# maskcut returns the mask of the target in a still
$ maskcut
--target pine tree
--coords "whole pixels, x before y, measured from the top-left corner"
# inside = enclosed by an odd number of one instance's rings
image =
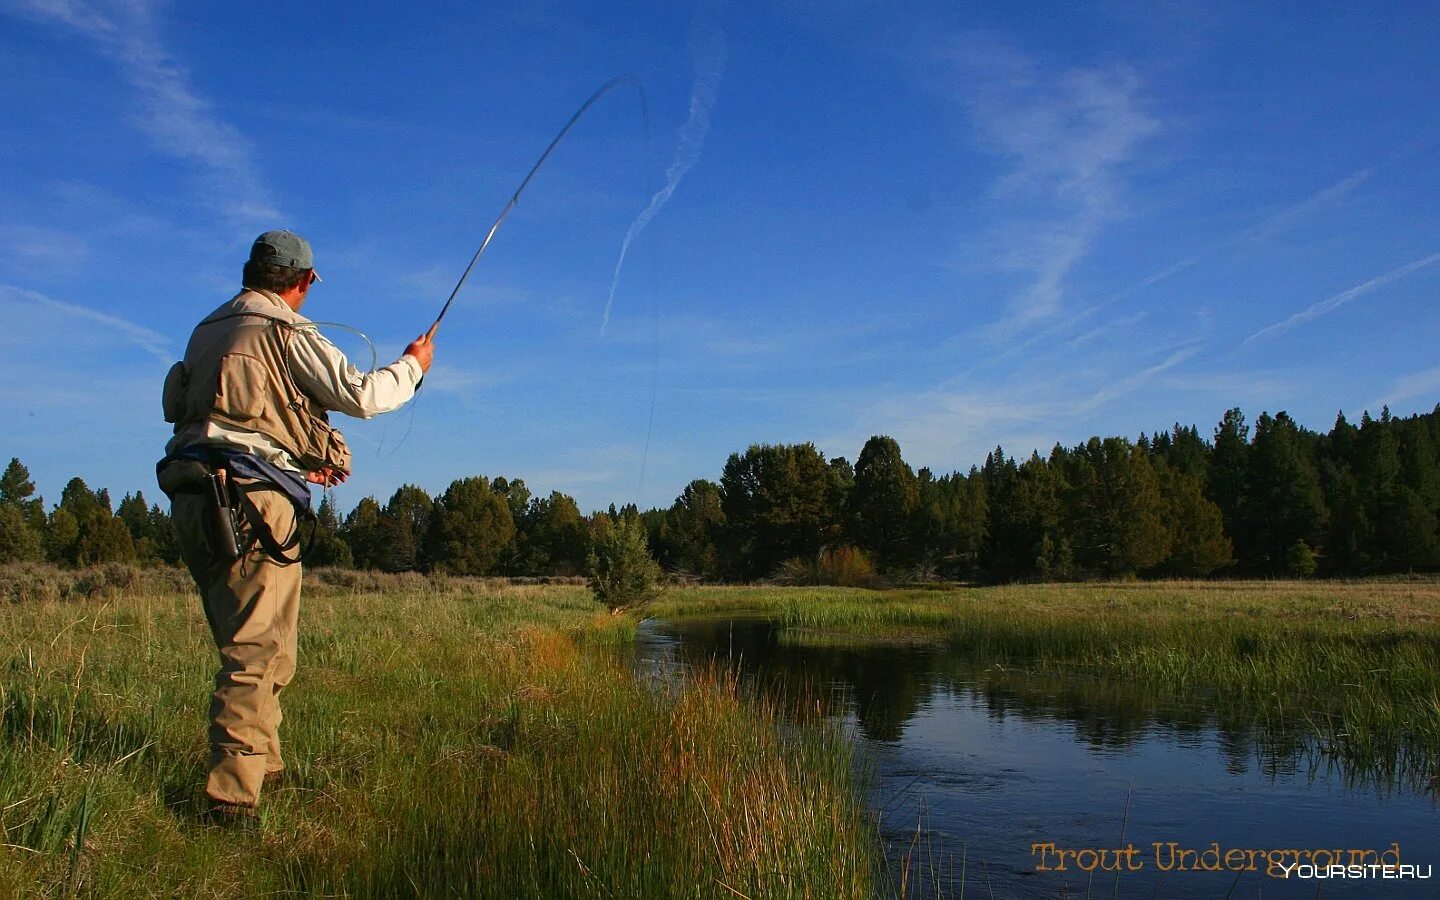
[[[721,574],[718,544],[725,529],[726,519],[719,485],[699,478],[687,485],[669,511],[667,540],[673,548],[674,564],[679,569],[710,580]]]
[[[916,476],[908,464],[904,462],[897,442],[889,436],[872,436],[863,447],[855,468],[855,481],[851,506],[855,520],[857,544],[875,555],[882,571],[901,565],[909,560],[909,537],[919,492]]]
[[[725,515],[724,548],[730,576],[744,580],[772,574],[786,560],[794,558],[813,559],[820,553],[825,535],[834,529],[839,514],[828,505],[832,492],[832,473],[826,458],[810,443],[794,445],[753,445],[743,454],[730,455],[721,478],[722,509]]]
[[[354,565],[358,568],[366,569],[377,568],[382,551],[380,522],[381,516],[381,507],[373,497],[364,497],[346,518],[344,527],[340,531],[340,535],[349,547]]]
[[[321,502],[316,514],[315,531],[309,545],[308,554],[305,559],[306,564],[312,566],[331,566],[350,569],[354,564],[354,558],[350,546],[340,535],[342,526],[332,496],[326,491],[322,496]]]
[[[1203,473],[1192,468],[1189,472],[1175,469],[1158,460],[1157,471],[1160,477],[1165,505],[1165,521],[1169,530],[1170,554],[1163,567],[1171,574],[1187,577],[1203,577],[1233,563],[1233,547],[1223,528],[1223,515],[1214,503],[1203,495]]]
[[[1075,557],[1082,567],[1106,576],[1131,575],[1156,567],[1169,556],[1169,535],[1163,521],[1164,503],[1155,471],[1145,451],[1122,438],[1113,437],[1104,439],[1094,438],[1075,451],[1074,508],[1077,514],[1075,525]]]
[[[40,535],[29,524],[18,503],[0,503],[0,563],[27,562],[39,561],[44,558],[44,549]]]
[[[432,568],[449,574],[468,575],[486,575],[494,572],[514,538],[515,524],[507,494],[493,490],[491,482],[483,476],[454,480],[432,508],[425,548]]]
[[[649,552],[645,528],[637,513],[621,515],[611,523],[603,538],[595,542],[586,558],[590,587],[596,598],[613,612],[653,599],[660,594],[662,572]]]
[[[1284,571],[1290,549],[1299,541],[1314,549],[1324,537],[1327,515],[1313,462],[1303,448],[1299,431],[1293,420],[1283,410],[1273,418],[1263,413],[1257,421],[1255,439],[1251,451],[1248,499],[1250,525],[1255,555],[1251,562],[1263,571],[1278,573]]]
[[[44,557],[43,535],[45,522],[42,501],[34,497],[35,487],[25,466],[16,458],[12,458],[0,479],[0,562],[38,561]]]
[[[1234,408],[1226,412],[1214,431],[1214,439],[1207,476],[1207,496],[1221,509],[1225,533],[1234,545],[1236,556],[1244,561],[1254,555],[1251,531],[1247,528],[1249,477],[1249,428],[1240,409]]]
[[[374,563],[383,570],[390,572],[410,571],[425,568],[423,543],[428,532],[433,503],[428,494],[420,487],[405,483],[394,493],[381,512],[377,528]]]

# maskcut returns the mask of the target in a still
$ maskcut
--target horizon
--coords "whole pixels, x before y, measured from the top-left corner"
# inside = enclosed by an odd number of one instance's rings
[[[1194,424],[1207,440],[1224,410],[1287,412],[1305,429],[1328,432],[1337,411],[1423,415],[1440,399],[1435,303],[1440,277],[1437,21],[1427,3],[1310,15],[1217,2],[1161,11],[1119,5],[1035,15],[922,2],[898,11],[850,4],[535,4],[508,11],[425,9],[354,17],[336,3],[297,9],[285,30],[238,10],[188,9],[158,2],[99,3],[5,0],[0,5],[6,169],[21,175],[0,185],[0,342],[8,368],[0,412],[10,422],[0,456],[20,458],[51,505],[68,479],[158,500],[152,471],[169,433],[159,414],[160,381],[199,318],[233,294],[248,243],[267,228],[288,227],[311,239],[323,277],[303,313],[356,326],[376,339],[384,365],[431,322],[487,227],[559,125],[603,80],[629,71],[646,85],[649,144],[633,93],[617,90],[597,103],[532,182],[438,334],[435,366],[415,407],[366,423],[335,417],[356,452],[356,476],[332,493],[343,510],[412,482],[437,495],[456,477],[521,477],[537,496],[560,490],[585,509],[666,507],[692,478],[717,478],[727,456],[755,443],[805,443],[852,461],[870,434],[894,436],[912,467],[965,472],[999,444],[1018,459],[1089,438]],[[333,329],[329,334],[362,368],[369,351]]]

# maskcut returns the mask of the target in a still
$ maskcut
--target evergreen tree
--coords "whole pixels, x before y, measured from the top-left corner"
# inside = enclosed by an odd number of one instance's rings
[[[1233,563],[1233,549],[1230,539],[1224,535],[1222,512],[1203,493],[1203,472],[1192,468],[1188,473],[1157,461],[1164,502],[1164,518],[1169,530],[1170,555],[1163,565],[1167,573],[1187,577],[1204,577]]]
[[[874,554],[882,570],[890,569],[909,561],[909,540],[915,510],[918,503],[919,491],[915,474],[903,459],[897,442],[889,436],[872,436],[863,447],[855,467],[855,478],[851,504],[856,528],[856,544]]]
[[[772,574],[785,560],[794,558],[815,559],[823,545],[824,535],[834,528],[839,515],[829,507],[832,474],[826,458],[810,443],[794,445],[753,445],[743,454],[730,455],[721,478],[722,509],[725,515],[724,547],[730,575],[744,580]]]
[[[1313,462],[1303,448],[1299,431],[1293,420],[1283,411],[1272,418],[1265,412],[1257,419],[1255,439],[1250,451],[1247,499],[1253,566],[1263,571],[1277,573],[1284,571],[1291,548],[1299,541],[1311,548],[1317,547],[1325,532],[1327,515]]]
[[[38,533],[44,530],[45,520],[42,500],[35,496],[35,486],[26,467],[16,458],[12,458],[0,478],[0,505],[11,506],[19,510],[24,516],[28,525]]]
[[[342,525],[332,497],[329,492],[324,492],[316,516],[314,536],[309,539],[310,543],[305,563],[311,566],[331,566],[350,569],[354,564],[354,558],[350,546],[341,536]]]
[[[1369,554],[1373,544],[1372,527],[1358,481],[1347,464],[1326,458],[1321,462],[1319,476],[1325,503],[1330,513],[1328,526],[1323,544],[1326,549],[1327,570],[1336,573],[1363,573],[1373,568]]]
[[[1247,559],[1253,556],[1253,544],[1250,533],[1246,527],[1247,497],[1250,481],[1249,470],[1249,428],[1240,409],[1235,407],[1225,413],[1215,432],[1207,478],[1207,495],[1221,510],[1226,534],[1233,542],[1237,557]]]
[[[575,575],[582,572],[586,560],[587,530],[584,519],[574,499],[556,490],[546,498],[533,498],[517,528],[516,542],[520,548],[520,558],[517,568],[523,575]]]
[[[115,513],[117,519],[123,523],[130,534],[134,548],[135,560],[145,564],[156,564],[162,561],[160,551],[160,538],[155,533],[149,505],[140,491],[133,494],[126,493]]]
[[[972,468],[969,477],[955,472],[920,484],[917,535],[921,546],[935,557],[939,574],[949,577],[971,577],[978,573],[985,544],[987,509],[983,483],[977,469]]]
[[[597,600],[614,612],[652,599],[660,594],[662,571],[651,555],[648,547],[645,528],[637,513],[631,512],[613,520],[602,538],[594,543],[586,558],[590,586]]]
[[[358,568],[367,569],[378,568],[383,550],[381,523],[382,508],[373,497],[364,497],[346,518],[344,527],[340,532],[341,537],[349,547],[354,565]]]
[[[986,456],[980,475],[987,501],[986,542],[983,555],[985,567],[993,577],[1004,579],[1023,577],[1031,573],[1035,557],[1035,543],[1037,536],[1032,533],[1017,503],[1018,469],[1013,459],[1005,456],[1003,449],[998,446]]]
[[[508,494],[495,491],[487,477],[478,476],[454,481],[432,508],[426,543],[426,551],[433,569],[451,574],[468,575],[490,575],[499,565],[502,555],[514,538],[515,526]]]
[[[155,542],[156,552],[160,560],[169,565],[179,565],[181,561],[181,554],[178,537],[171,517],[157,504],[152,504],[149,511],[150,525],[149,529],[151,537]]]
[[[27,468],[16,458],[12,458],[0,479],[0,562],[37,561],[44,558],[43,534],[45,529],[45,519],[42,501],[34,497],[35,488]]]
[[[383,570],[391,572],[410,571],[424,568],[423,543],[428,532],[433,503],[428,494],[420,487],[405,483],[394,493],[381,512],[378,523],[374,563]]]
[[[42,560],[45,556],[40,534],[31,527],[18,503],[0,503],[0,563],[29,562]]]
[[[74,565],[80,534],[79,523],[71,512],[63,506],[57,506],[48,517],[47,526],[42,536],[46,559],[54,563],[65,565]]]
[[[672,505],[667,518],[666,541],[670,545],[674,565],[677,569],[697,575],[705,579],[716,579],[721,573],[719,546],[726,524],[726,519],[719,485],[703,479],[698,479],[688,484]]]
[[[1122,438],[1112,437],[1107,439],[1092,438],[1074,453],[1075,556],[1082,567],[1105,576],[1130,575],[1156,567],[1169,556],[1169,537],[1163,521],[1164,503],[1155,471],[1145,451]]]

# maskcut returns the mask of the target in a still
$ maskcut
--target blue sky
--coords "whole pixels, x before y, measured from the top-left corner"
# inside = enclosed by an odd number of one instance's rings
[[[287,226],[311,239],[323,277],[304,312],[369,332],[387,362],[432,319],[488,226],[553,133],[588,94],[613,74],[634,74],[648,96],[649,141],[635,92],[612,91],[574,128],[496,238],[439,335],[436,366],[414,408],[349,427],[356,476],[335,495],[342,508],[410,481],[436,492],[470,474],[523,476],[536,492],[567,491],[587,509],[629,501],[666,506],[690,478],[717,477],[727,455],[754,442],[815,441],[825,453],[853,458],[869,434],[893,434],[912,465],[965,470],[997,443],[1014,452],[1195,422],[1207,433],[1225,408],[1288,410],[1305,426],[1327,429],[1337,411],[1429,411],[1440,398],[1440,216],[1440,22],[1431,3],[1355,5],[1196,3],[1000,4],[837,2],[292,4],[277,12],[136,0],[0,0],[0,457],[21,456],[51,503],[68,477],[157,497],[151,469],[169,431],[159,417],[159,383],[198,319],[233,293],[249,243],[260,230]],[[607,325],[604,314],[622,239],[661,191],[626,258]],[[332,336],[364,365],[364,350],[342,331]]]

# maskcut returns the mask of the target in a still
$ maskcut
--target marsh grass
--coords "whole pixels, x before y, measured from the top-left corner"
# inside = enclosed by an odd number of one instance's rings
[[[284,696],[287,779],[266,793],[257,829],[232,834],[197,821],[206,754],[203,731],[214,658],[202,614],[183,575],[125,570],[73,574],[33,567],[0,573],[0,719],[0,896],[235,896],[241,885],[246,896],[837,897],[871,896],[877,880],[877,841],[860,799],[849,742],[823,721],[795,724],[723,671],[701,672],[665,691],[638,682],[604,646],[632,639],[634,621],[600,612],[583,587],[311,572],[303,601],[299,676]]]
[[[1359,780],[1431,792],[1440,784],[1440,582],[1408,580],[1385,582],[1126,582],[1110,584],[1033,585],[947,590],[774,589],[721,587],[676,589],[647,612],[662,617],[744,614],[766,616],[814,641],[817,633],[840,639],[932,640],[1001,665],[1129,681],[1179,697],[1201,696],[1232,722],[1244,717],[1279,735],[1303,734],[1311,745]]]

